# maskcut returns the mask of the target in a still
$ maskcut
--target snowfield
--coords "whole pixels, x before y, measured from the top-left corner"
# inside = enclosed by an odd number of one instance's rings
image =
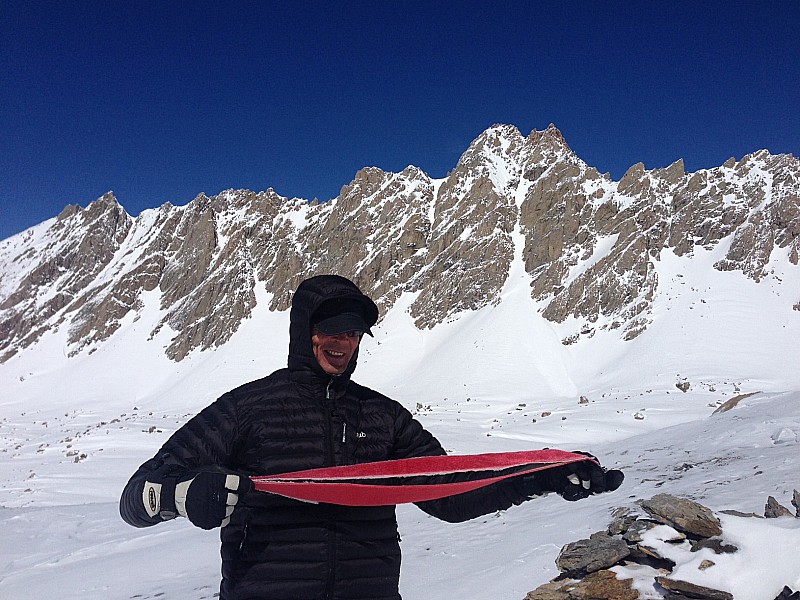
[[[695,499],[715,511],[730,509],[761,514],[769,495],[791,509],[792,490],[800,488],[800,312],[790,310],[800,284],[796,266],[756,285],[737,273],[716,272],[713,282],[693,275],[694,261],[715,260],[712,252],[706,257],[664,259],[658,266],[661,285],[646,334],[625,343],[614,330],[601,331],[568,347],[560,344],[559,325],[541,320],[529,295],[528,280],[516,261],[499,304],[422,332],[414,328],[405,309],[411,299],[404,296],[364,343],[354,379],[402,401],[452,454],[512,451],[547,447],[591,451],[607,466],[622,469],[627,477],[620,490],[571,504],[553,495],[459,525],[439,522],[410,505],[397,508],[404,555],[401,591],[405,600],[461,598],[522,600],[526,593],[559,574],[554,563],[561,546],[606,528],[614,508],[663,492]],[[177,520],[144,530],[129,527],[118,517],[117,500],[126,480],[182,423],[225,391],[285,365],[288,342],[288,313],[269,313],[263,292],[256,312],[226,346],[172,363],[161,354],[171,335],[165,328],[151,341],[146,340],[158,317],[158,298],[150,296],[141,315],[92,352],[67,359],[66,332],[46,334],[38,344],[0,366],[0,527],[0,597],[6,600],[50,599],[112,600],[160,598],[194,600],[216,597],[219,580],[218,535]],[[714,566],[701,572],[696,566],[705,556],[678,545],[670,548],[676,577],[731,592],[737,600],[772,600],[785,585],[800,590],[800,518],[759,519],[721,515],[726,539],[741,549],[735,554],[714,556]],[[651,585],[651,568],[618,568],[619,572],[634,578],[644,598],[661,598]],[[745,395],[732,409],[714,414],[727,400]]]

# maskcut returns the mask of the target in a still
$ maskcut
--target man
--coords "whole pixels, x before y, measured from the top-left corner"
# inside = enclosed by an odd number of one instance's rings
[[[400,552],[394,506],[360,507],[307,503],[253,490],[248,475],[270,475],[314,468],[446,454],[439,443],[401,404],[352,381],[361,335],[370,333],[378,318],[378,307],[347,278],[326,274],[303,281],[292,298],[288,367],[225,394],[179,429],[154,456],[137,470],[123,491],[119,511],[126,522],[143,528],[182,515],[201,528],[221,527],[222,580],[220,595],[221,600],[311,600],[326,599],[399,600]],[[418,504],[425,512],[453,523],[520,504],[532,496],[554,491],[571,500],[618,487],[623,477],[619,471],[605,471],[589,460],[510,480],[467,493]]]

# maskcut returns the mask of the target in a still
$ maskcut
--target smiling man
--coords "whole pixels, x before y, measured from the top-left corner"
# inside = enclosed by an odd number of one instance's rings
[[[446,454],[441,445],[401,404],[351,380],[362,335],[369,334],[378,319],[378,308],[354,283],[337,275],[322,275],[302,281],[292,298],[288,367],[226,393],[175,432],[159,451],[136,471],[121,494],[120,511],[125,522],[144,528],[182,515],[204,530],[220,526],[222,565],[221,600],[399,600],[400,548],[394,506],[349,506],[304,502],[253,490],[249,475],[272,475],[308,469]],[[427,513],[449,522],[463,521],[519,504],[553,490],[571,501],[618,487],[623,477],[619,471],[605,471],[591,459],[508,480],[470,492],[417,504]]]

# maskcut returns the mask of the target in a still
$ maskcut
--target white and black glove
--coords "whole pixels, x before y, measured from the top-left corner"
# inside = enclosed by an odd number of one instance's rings
[[[587,455],[588,460],[571,463],[560,467],[554,467],[516,478],[516,483],[520,492],[530,497],[543,495],[553,491],[569,501],[576,501],[587,497],[591,495],[615,490],[620,487],[624,479],[624,474],[619,470],[607,470],[599,465],[596,458],[585,452],[578,453]]]
[[[157,515],[166,520],[179,515],[188,518],[195,526],[205,529],[227,526],[240,497],[254,487],[248,476],[220,469],[209,468],[193,470],[176,479],[167,478],[160,484],[155,484],[146,480],[142,496],[149,516]]]

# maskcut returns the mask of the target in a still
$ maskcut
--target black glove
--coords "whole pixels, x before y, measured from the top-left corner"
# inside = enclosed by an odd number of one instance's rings
[[[547,469],[516,478],[517,488],[519,492],[530,497],[555,492],[568,501],[573,501],[585,498],[591,495],[608,491],[613,491],[620,487],[624,479],[624,474],[618,470],[607,470],[601,467],[593,456],[584,452],[577,453],[587,455],[591,460],[579,461],[562,466]]]
[[[175,507],[178,514],[187,518],[197,527],[208,529],[227,525],[241,494],[245,494],[254,487],[248,476],[228,471],[212,469],[199,469],[191,472],[179,480],[175,487]]]

